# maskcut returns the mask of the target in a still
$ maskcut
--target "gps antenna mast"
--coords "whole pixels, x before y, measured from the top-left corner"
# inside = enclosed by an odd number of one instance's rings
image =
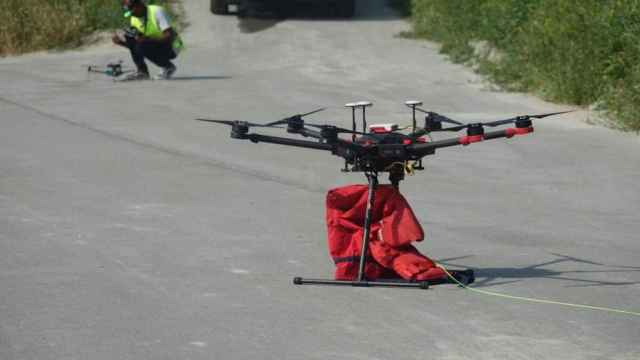
[[[367,107],[371,107],[373,105],[371,102],[367,101],[361,101],[356,103],[356,106],[361,108],[362,110],[362,114],[363,128],[362,132],[366,133],[367,132],[366,113],[366,109]]]
[[[412,127],[412,132],[416,132],[416,107],[421,105],[424,104],[420,101],[412,100],[408,100],[410,101],[405,101],[405,105],[411,108],[412,108],[412,116],[413,114],[412,120],[413,118]]]

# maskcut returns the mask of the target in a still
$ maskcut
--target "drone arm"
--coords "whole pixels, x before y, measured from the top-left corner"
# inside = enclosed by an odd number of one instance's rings
[[[323,139],[323,137],[320,132],[312,130],[305,128],[300,129],[300,130],[293,132],[301,135],[305,137],[310,137],[318,139]]]
[[[510,138],[516,135],[524,135],[532,132],[534,127],[529,127],[527,128],[511,128],[484,133],[483,135],[473,136],[464,136],[425,143],[423,144],[417,144],[409,145],[407,149],[408,152],[418,157],[434,154],[436,149],[446,147],[461,145],[467,145],[474,142],[478,142],[484,140],[490,140],[500,138]]]
[[[285,145],[313,149],[332,151],[334,150],[334,146],[330,144],[322,143],[311,141],[301,140],[279,137],[270,136],[258,134],[249,134],[245,137],[254,143],[261,142]]]
[[[502,130],[490,132],[484,134],[484,140],[488,140],[505,137],[510,138],[516,135],[525,135],[530,133],[534,131],[532,126],[528,127],[522,128],[509,128]]]
[[[407,151],[414,156],[421,157],[434,154],[436,149],[440,148],[445,147],[460,145],[459,138],[448,139],[435,141],[426,143],[409,145],[407,148]]]

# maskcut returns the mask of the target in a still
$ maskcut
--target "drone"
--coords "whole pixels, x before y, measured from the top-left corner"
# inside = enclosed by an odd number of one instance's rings
[[[275,121],[263,124],[237,120],[221,120],[200,118],[196,120],[221,124],[231,126],[231,138],[250,141],[254,143],[268,143],[326,151],[345,160],[342,172],[363,172],[368,179],[368,205],[366,209],[362,246],[357,278],[353,280],[338,280],[294,278],[294,285],[310,284],[333,285],[428,288],[428,282],[397,281],[368,281],[364,276],[365,261],[367,253],[375,193],[380,173],[388,173],[390,184],[398,190],[400,181],[404,180],[406,174],[424,170],[422,160],[425,156],[434,155],[438,149],[460,145],[464,146],[489,140],[527,135],[534,132],[533,120],[572,112],[574,110],[532,115],[521,115],[497,121],[464,123],[422,108],[423,102],[415,100],[411,100],[403,103],[412,110],[412,124],[404,127],[391,123],[367,125],[366,112],[373,104],[368,101],[347,103],[344,107],[351,108],[353,126],[349,129],[327,124],[316,124],[305,121],[305,117],[327,109],[321,108],[302,114],[298,114]],[[253,132],[251,128],[284,128],[287,133],[301,136],[306,139],[266,135]],[[457,133],[464,130],[466,134],[441,140],[432,140],[431,134],[438,132]],[[418,127],[416,112],[425,114],[422,126]],[[356,113],[360,110],[362,127],[358,130]],[[494,128],[506,125],[512,126],[487,132],[485,128]],[[339,136],[346,133],[347,138]]]
[[[132,72],[135,70],[125,68],[123,65],[123,61],[120,60],[116,62],[111,62],[106,65],[107,66],[89,65],[87,68],[87,72],[98,73],[106,75],[115,78],[119,77],[121,75]]]

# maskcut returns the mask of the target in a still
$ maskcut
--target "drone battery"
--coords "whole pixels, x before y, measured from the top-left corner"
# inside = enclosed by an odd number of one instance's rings
[[[405,145],[401,144],[387,144],[384,146],[379,147],[379,154],[381,158],[386,159],[395,159],[404,160],[407,156]]]
[[[387,124],[373,124],[369,126],[370,132],[378,134],[383,133],[387,133],[392,132],[398,130],[398,125],[389,123]]]

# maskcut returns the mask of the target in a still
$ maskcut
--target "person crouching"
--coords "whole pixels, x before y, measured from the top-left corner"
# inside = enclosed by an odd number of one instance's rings
[[[126,75],[123,80],[144,80],[150,78],[149,71],[145,59],[147,59],[163,70],[158,76],[159,79],[170,79],[176,70],[176,66],[170,61],[176,58],[183,47],[182,41],[176,32],[166,11],[163,7],[155,5],[146,5],[144,0],[123,0],[123,5],[126,17],[130,17],[130,26],[125,32],[123,38],[116,33],[112,39],[113,43],[129,49],[133,60],[137,68],[136,72]]]

